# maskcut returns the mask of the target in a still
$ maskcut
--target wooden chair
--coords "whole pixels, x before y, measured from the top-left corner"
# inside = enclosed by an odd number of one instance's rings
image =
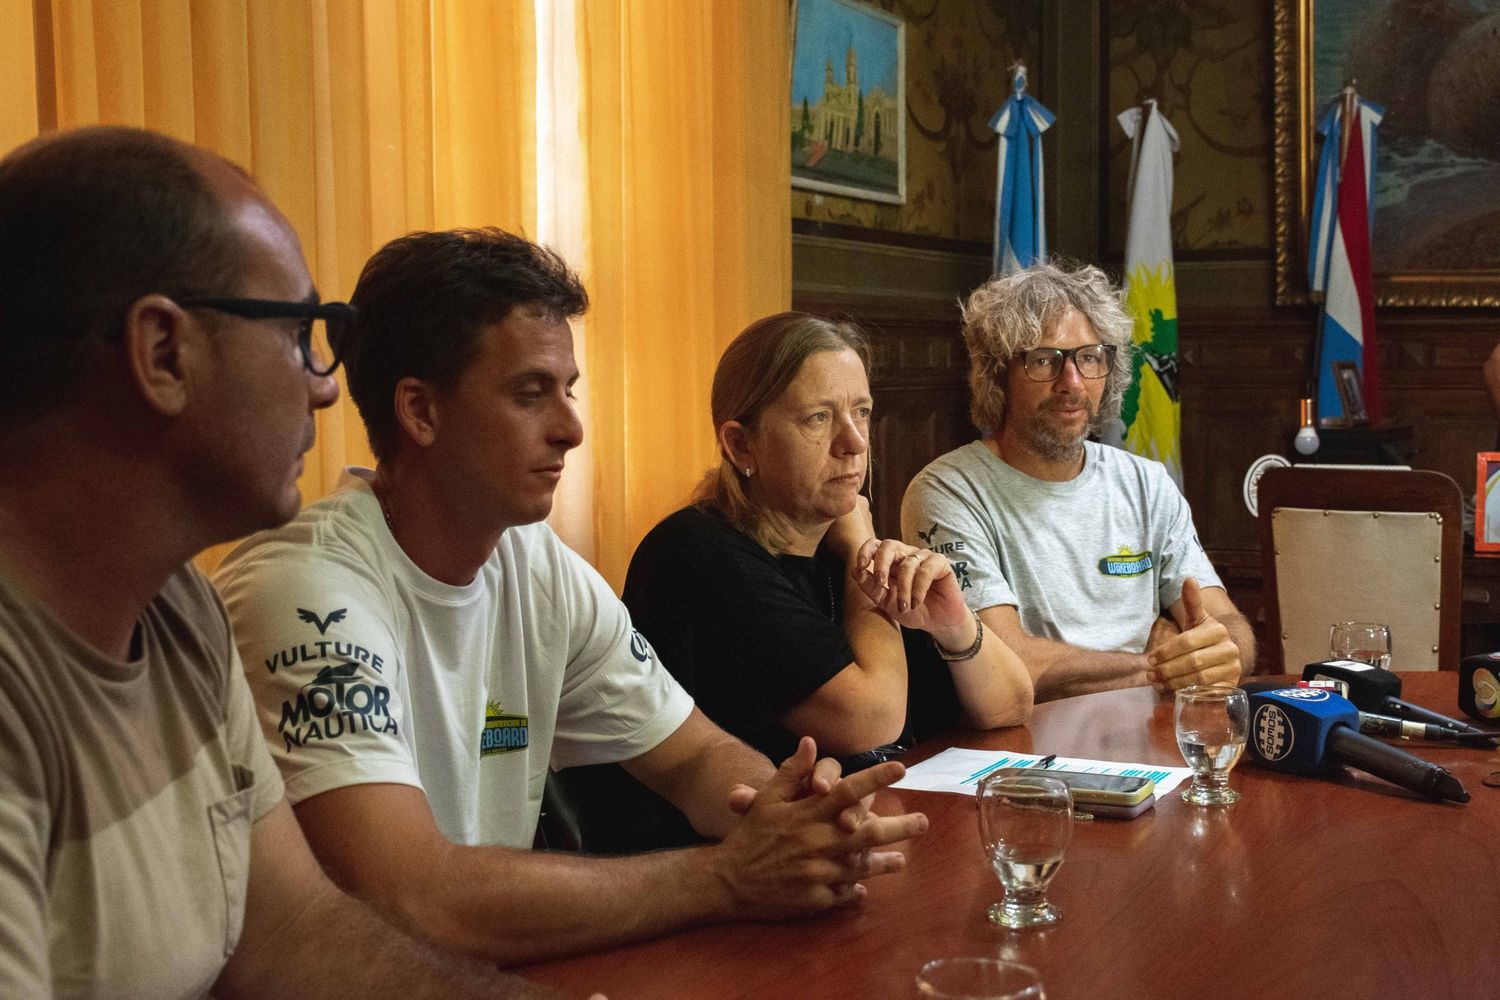
[[[1300,673],[1305,664],[1327,658],[1330,624],[1343,621],[1372,621],[1386,624],[1392,630],[1392,670],[1456,670],[1460,653],[1460,612],[1462,585],[1462,494],[1449,476],[1431,471],[1294,467],[1269,469],[1258,482],[1258,521],[1264,572],[1267,657],[1277,672]]]

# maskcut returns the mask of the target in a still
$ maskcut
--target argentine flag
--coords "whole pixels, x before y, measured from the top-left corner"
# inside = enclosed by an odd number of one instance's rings
[[[991,119],[989,127],[999,135],[998,174],[993,269],[996,275],[1010,275],[1046,256],[1046,239],[1043,215],[1043,160],[1040,136],[1056,119],[1051,112],[1026,93],[1026,69],[1017,65],[1013,79],[1013,93]]]
[[[1363,392],[1368,418],[1378,421],[1381,411],[1374,319],[1374,297],[1370,258],[1377,127],[1385,114],[1382,106],[1360,99],[1352,88],[1348,88],[1321,112],[1317,130],[1324,138],[1319,160],[1309,240],[1309,282],[1313,293],[1323,292],[1316,373],[1317,413],[1321,420],[1345,415],[1331,365],[1348,360],[1358,365],[1363,377]]]
[[[1124,294],[1126,309],[1134,321],[1132,381],[1125,394],[1118,423],[1104,430],[1103,439],[1136,454],[1160,461],[1181,487],[1180,410],[1178,383],[1178,332],[1170,220],[1173,191],[1173,154],[1179,147],[1178,135],[1152,99],[1121,113],[1116,120],[1133,143],[1128,184],[1128,217],[1124,264]]]

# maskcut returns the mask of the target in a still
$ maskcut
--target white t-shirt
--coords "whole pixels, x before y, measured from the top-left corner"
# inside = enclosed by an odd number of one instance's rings
[[[528,847],[532,844],[548,763],[557,768],[629,760],[655,747],[688,717],[693,701],[662,666],[604,580],[542,523],[508,529],[472,583],[450,586],[424,574],[393,540],[363,470],[351,470],[338,492],[310,506],[287,526],[255,536],[231,552],[213,578],[227,604],[263,729],[294,804],[331,789],[362,783],[403,783],[424,789],[441,832],[455,843]]]
[[[1011,467],[978,440],[939,457],[918,474],[907,489],[901,512],[904,540],[948,556],[969,606],[977,610],[999,605],[1015,605],[1026,633],[1093,650],[1142,652],[1155,619],[1179,599],[1184,579],[1193,576],[1202,587],[1223,586],[1198,539],[1188,504],[1160,463],[1087,441],[1083,471],[1067,482],[1039,481]]]

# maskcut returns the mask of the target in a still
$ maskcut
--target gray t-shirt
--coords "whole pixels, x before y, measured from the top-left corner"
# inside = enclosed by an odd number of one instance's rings
[[[1023,628],[1030,634],[1088,649],[1143,652],[1154,620],[1180,597],[1183,580],[1192,576],[1203,587],[1222,586],[1197,537],[1189,506],[1160,463],[1086,441],[1084,469],[1068,482],[1042,482],[1014,469],[977,441],[937,458],[913,479],[904,497],[901,528],[906,542],[943,554],[952,562],[967,603],[976,610],[1004,604],[1017,607]]]
[[[0,998],[95,998],[157,1000],[200,997],[208,993],[238,941],[243,924],[253,824],[282,800],[283,785],[259,731],[222,605],[197,570],[186,566],[169,580],[137,620],[135,658],[117,662],[87,644],[0,569]]]

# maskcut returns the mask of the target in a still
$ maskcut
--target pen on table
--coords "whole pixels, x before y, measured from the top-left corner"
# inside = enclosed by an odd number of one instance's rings
[[[1049,754],[1036,762],[1033,766],[1037,768],[1047,768],[1056,760],[1057,754]]]

